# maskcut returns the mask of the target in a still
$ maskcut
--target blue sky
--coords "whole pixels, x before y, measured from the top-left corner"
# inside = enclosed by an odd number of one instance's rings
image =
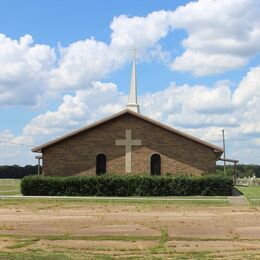
[[[260,133],[260,121],[259,112],[260,94],[259,43],[260,37],[259,0],[238,0],[235,7],[232,0],[168,1],[112,1],[54,0],[36,1],[0,0],[0,121],[0,164],[21,164],[34,163],[34,155],[30,151],[30,147],[14,144],[38,145],[76,128],[118,111],[124,107],[128,92],[131,69],[131,48],[135,46],[140,49],[138,57],[138,92],[142,113],[213,143],[221,146],[221,128],[226,130],[228,156],[239,160],[244,163],[259,163]]]
[[[12,38],[17,38],[29,33],[33,35],[36,42],[43,43],[47,43],[53,46],[57,46],[57,42],[67,45],[75,41],[84,39],[93,36],[97,39],[105,41],[110,41],[110,32],[109,25],[113,18],[122,14],[130,16],[144,16],[153,11],[162,10],[172,10],[182,4],[189,1],[160,1],[152,0],[148,2],[135,0],[133,1],[119,1],[115,0],[105,1],[101,0],[93,1],[78,0],[74,1],[53,0],[38,0],[40,1],[28,0],[24,1],[10,0],[10,1],[0,1],[1,12],[1,32],[7,34]]]
[[[41,44],[47,44],[56,49],[59,43],[63,46],[67,46],[73,42],[92,37],[105,42],[109,42],[111,32],[109,25],[115,16],[123,14],[130,16],[144,16],[153,11],[163,9],[168,10],[175,9],[179,4],[188,1],[155,1],[149,1],[149,5],[144,1],[87,1],[83,0],[71,1],[56,0],[38,1],[31,0],[23,1],[0,1],[0,8],[2,11],[0,18],[0,32],[13,39],[18,39],[27,34],[32,35],[35,42]],[[175,80],[173,73],[167,69],[164,65],[155,62],[151,63],[144,63],[142,67],[138,68],[140,76],[138,80],[140,85],[139,92],[144,93],[148,91],[160,89],[162,86],[166,86],[170,81]],[[54,109],[59,105],[59,101],[53,103],[47,106],[41,107],[37,110],[33,107],[14,107],[6,106],[2,108],[0,114],[2,119],[5,120],[5,124],[1,125],[1,129],[5,129],[8,125],[15,133],[21,132],[23,125],[38,114],[50,108]],[[127,93],[129,84],[131,64],[127,63],[117,71],[108,75],[108,79],[118,84],[119,89]],[[161,74],[165,76],[160,77],[160,85],[154,83],[157,79],[156,74]],[[16,117],[19,110],[19,120],[15,119],[12,123],[9,116]],[[169,37],[168,41],[175,41],[179,45],[175,38]],[[182,77],[182,75],[176,75],[176,77]],[[180,36],[184,33],[180,31]],[[184,75],[183,82],[186,80]],[[175,48],[181,48],[176,46]]]

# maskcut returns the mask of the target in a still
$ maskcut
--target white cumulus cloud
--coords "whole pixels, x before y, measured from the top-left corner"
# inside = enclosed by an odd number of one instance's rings
[[[159,58],[163,60],[167,58],[167,53],[164,52],[157,43],[161,39],[166,36],[171,26],[170,20],[171,12],[161,11],[149,13],[146,17],[130,17],[123,15],[114,18],[110,25],[111,31],[111,39],[110,43],[98,41],[93,38],[75,42],[66,47],[61,47],[60,50],[61,57],[59,61],[59,65],[52,71],[52,75],[50,81],[52,88],[59,89],[79,89],[93,81],[101,80],[111,72],[117,69],[130,60],[132,47],[138,47],[139,52],[137,56],[147,58],[147,55],[153,58]]]
[[[109,42],[100,41],[93,38],[89,38],[74,42],[66,46],[60,46],[54,49],[48,45],[34,43],[32,36],[26,35],[17,40],[11,39],[0,33],[0,105],[37,105],[43,97],[47,97],[51,95],[72,90],[79,90],[91,85],[91,82],[104,80],[107,75],[122,67],[125,63],[130,61],[131,55],[130,49],[136,46],[139,50],[139,57],[142,62],[151,59],[158,59],[170,64],[170,69],[190,72],[196,75],[202,75],[215,74],[243,66],[255,55],[260,52],[260,21],[259,17],[260,9],[260,3],[256,0],[237,0],[235,5],[233,0],[201,0],[191,2],[174,10],[166,11],[162,10],[149,13],[147,16],[135,16],[131,17],[124,15],[114,17],[110,25],[111,33]],[[178,29],[184,29],[187,34],[182,43],[185,51],[170,63],[170,50],[165,51],[160,41]]]
[[[237,156],[243,159],[244,151],[252,149],[250,142],[260,137],[260,85],[251,84],[252,78],[260,76],[260,71],[257,67],[251,69],[241,81],[236,90],[232,91],[227,81],[218,82],[212,87],[200,85],[181,85],[179,86],[174,83],[160,91],[145,94],[139,98],[141,107],[141,112],[146,115],[176,128],[190,133],[205,140],[221,145],[222,139],[221,130],[225,127],[227,134],[227,142],[230,146],[230,156]],[[127,96],[119,92],[116,85],[112,83],[93,82],[89,87],[84,90],[77,90],[74,95],[65,95],[61,104],[56,111],[49,111],[36,117],[28,123],[23,130],[23,134],[11,140],[32,143],[38,145],[76,128],[80,127],[117,112],[124,108],[127,101]],[[248,97],[241,104],[235,100],[240,100],[240,95]],[[242,153],[236,153],[239,146]]]
[[[34,44],[32,37],[29,35],[22,36],[19,41],[11,39],[0,33],[0,105],[33,105],[37,104],[38,100],[45,91],[48,85],[47,79],[56,59],[54,50],[47,45]]]
[[[169,62],[172,70],[189,72],[199,76],[220,73],[244,66],[250,59],[260,52],[260,2],[256,0],[236,0],[234,5],[234,0],[201,0],[191,2],[172,11],[156,11],[142,17],[138,16],[130,17],[123,15],[114,18],[110,25],[111,33],[109,42],[89,38],[74,42],[69,45],[53,48],[48,45],[34,43],[32,36],[26,35],[17,40],[11,39],[0,33],[0,105],[37,105],[41,99],[54,93],[62,93],[63,97],[57,110],[44,112],[33,119],[24,127],[22,135],[16,136],[8,130],[0,133],[0,137],[11,142],[34,144],[40,144],[64,133],[116,112],[124,108],[127,98],[125,94],[119,92],[116,85],[112,83],[104,83],[105,77],[130,61],[132,47],[140,48],[139,57],[141,61],[155,59]],[[231,89],[229,81],[220,81],[212,86],[186,84],[182,85],[171,84],[162,90],[152,93],[147,93],[140,97],[141,110],[144,114],[209,141],[221,144],[221,129],[226,127],[228,140],[232,145],[232,155],[241,158],[249,158],[246,153],[259,146],[260,128],[260,67],[256,66],[248,71],[235,90]],[[170,52],[164,50],[160,40],[179,29],[185,30],[186,35],[182,42],[184,51],[170,62]],[[6,156],[12,157],[12,152],[8,152],[9,146],[3,143],[0,148]],[[20,152],[20,157],[27,153]]]
[[[119,111],[124,107],[127,97],[118,91],[116,85],[112,83],[93,82],[89,87],[84,90],[77,90],[74,95],[65,95],[61,104],[56,111],[49,111],[39,115],[30,121],[23,129],[23,134],[19,137],[21,142],[34,143],[39,144],[53,138],[77,128],[81,127],[96,120]]]
[[[174,28],[183,29],[187,32],[187,36],[182,43],[185,51],[172,62],[171,68],[175,70],[190,72],[196,75],[200,76],[219,73],[240,67],[246,64],[250,58],[260,52],[260,20],[259,16],[260,10],[260,2],[257,0],[200,0],[199,1],[191,2],[176,9],[172,15],[172,21]]]

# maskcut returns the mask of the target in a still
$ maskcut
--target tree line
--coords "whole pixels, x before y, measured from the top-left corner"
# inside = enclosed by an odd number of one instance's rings
[[[238,164],[236,169],[238,176],[239,177],[243,178],[244,177],[251,177],[254,175],[258,178],[260,178],[260,165],[248,164]],[[227,175],[231,175],[232,177],[234,170],[233,165],[226,165],[226,169]],[[217,165],[217,169],[216,167],[218,173],[223,173],[224,169],[224,166],[222,165]]]
[[[20,179],[24,177],[25,176],[32,175],[36,175],[38,171],[38,167],[36,164],[35,166],[29,165],[24,166],[12,165],[13,166],[6,165],[2,165],[4,166],[0,166],[0,178],[5,178]]]

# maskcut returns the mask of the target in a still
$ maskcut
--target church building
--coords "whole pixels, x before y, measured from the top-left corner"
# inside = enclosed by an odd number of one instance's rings
[[[222,148],[195,137],[159,122],[141,114],[139,110],[139,106],[137,101],[136,63],[135,59],[133,63],[129,100],[126,109],[122,111],[53,140],[32,149],[32,152],[41,153],[42,163],[42,173],[46,176],[100,175],[103,174],[138,174],[161,175],[169,174],[176,175],[200,175],[205,172],[215,172],[216,162],[220,157],[223,152]]]

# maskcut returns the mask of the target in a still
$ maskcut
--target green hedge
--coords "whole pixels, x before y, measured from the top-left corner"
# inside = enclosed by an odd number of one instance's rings
[[[65,196],[183,196],[206,195],[210,196],[217,195],[222,196],[227,195],[231,195],[232,191],[232,179],[221,176],[213,176],[191,177],[186,176],[182,177],[144,176],[110,176],[105,175],[101,176],[71,177],[55,177],[29,176],[22,178],[21,189],[23,195]]]

